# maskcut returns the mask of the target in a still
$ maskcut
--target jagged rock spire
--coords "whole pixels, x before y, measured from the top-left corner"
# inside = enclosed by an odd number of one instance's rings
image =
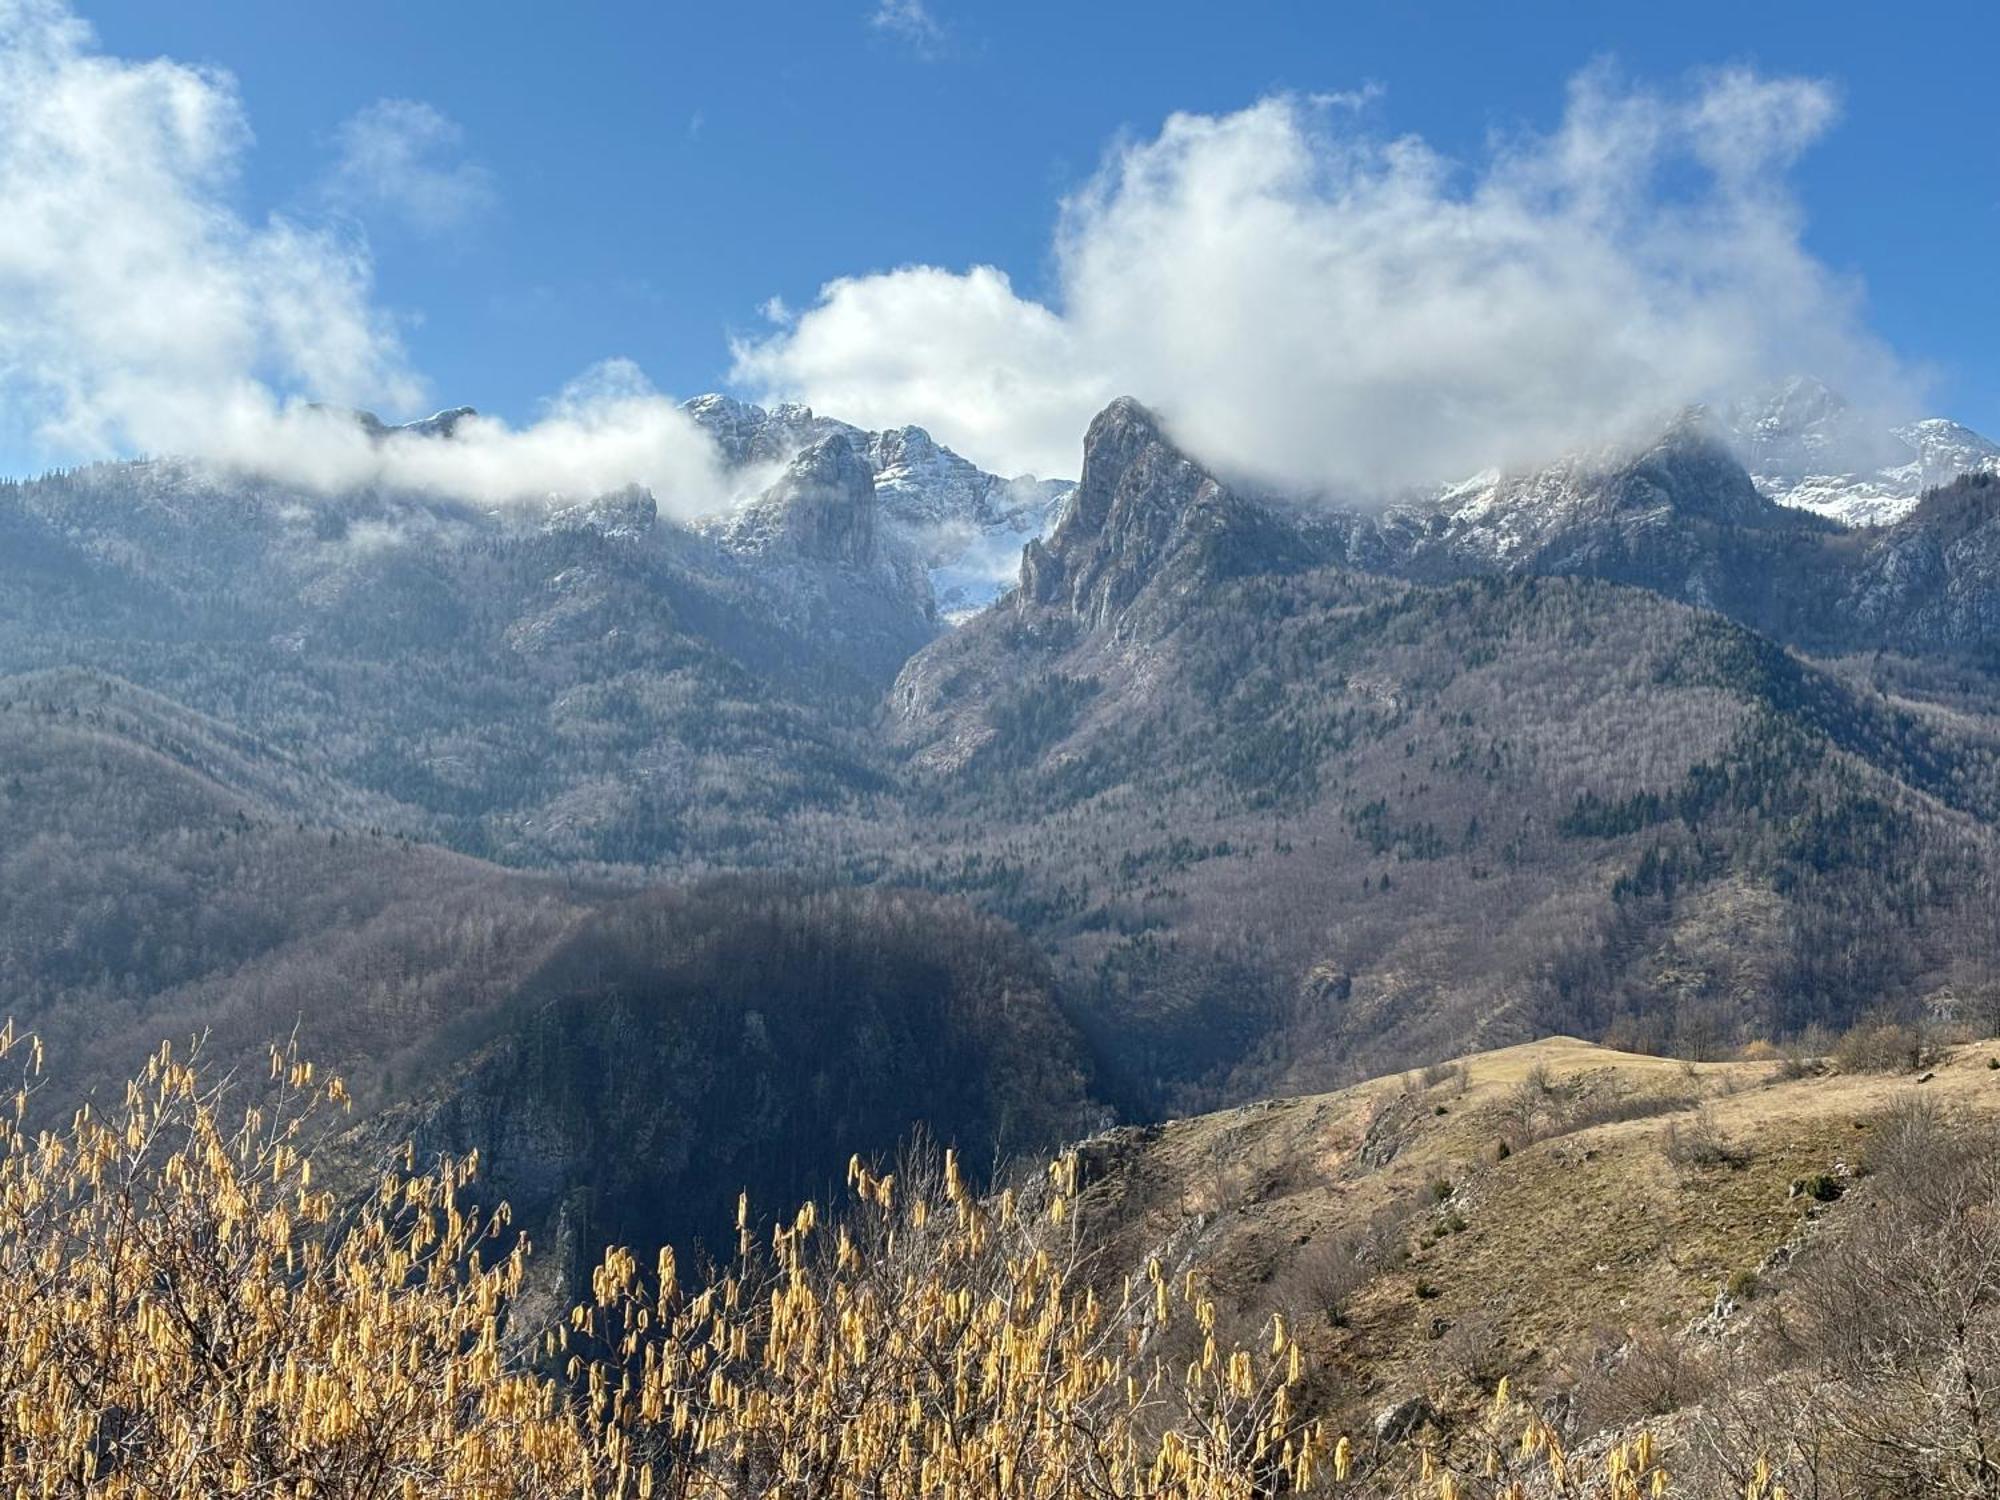
[[[1046,542],[1029,542],[1022,559],[1022,599],[1037,605],[1065,607],[1092,628],[1105,625],[1157,582],[1197,573],[1206,581],[1287,566],[1300,546],[1294,533],[1274,523],[1262,508],[1238,495],[1172,442],[1155,413],[1127,396],[1113,402],[1093,420],[1086,435],[1082,479],[1061,523]]]

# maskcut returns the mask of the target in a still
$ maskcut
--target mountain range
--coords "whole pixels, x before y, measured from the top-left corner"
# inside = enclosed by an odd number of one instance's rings
[[[77,1087],[111,1081],[163,1031],[198,1034],[232,1062],[286,1031],[356,1077],[363,1124],[491,1150],[497,1191],[571,1241],[719,1233],[738,1189],[803,1194],[921,1121],[990,1162],[1102,1125],[1344,1083],[1413,1062],[1563,1031],[1700,1056],[1877,1012],[1954,1015],[2000,980],[2000,482],[1984,440],[1924,423],[1844,479],[1894,495],[1854,526],[1816,484],[1858,418],[1803,383],[1746,412],[1682,412],[1651,438],[1365,510],[1238,486],[1177,442],[1171,418],[1119,400],[1089,426],[1075,483],[987,474],[914,427],[871,433],[808,411],[705,396],[687,405],[739,482],[731,509],[684,525],[640,488],[503,509],[376,488],[327,496],[186,459],[105,464],[0,486],[0,976],[20,1015],[78,1058]],[[411,434],[448,443],[459,409]]]

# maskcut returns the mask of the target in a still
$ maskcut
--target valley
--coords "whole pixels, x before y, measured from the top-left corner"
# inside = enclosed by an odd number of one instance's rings
[[[2000,988],[2000,732],[1981,649],[2000,591],[1982,559],[2000,542],[2000,492],[1976,473],[1932,492],[1891,527],[1857,531],[1772,504],[1696,421],[1628,461],[1585,460],[1425,526],[1243,493],[1186,455],[1152,411],[1119,401],[1093,423],[1052,527],[1027,545],[1016,590],[949,626],[909,527],[1017,525],[992,497],[1017,493],[928,443],[705,398],[692,406],[758,489],[725,524],[684,527],[641,491],[511,513],[371,490],[325,500],[167,460],[47,477],[0,493],[14,580],[0,608],[0,727],[11,739],[0,893],[15,1014],[69,1054],[76,1087],[108,1086],[164,1035],[199,1036],[225,1066],[285,1034],[346,1073],[384,1127],[489,1150],[503,1190],[540,1219],[597,1194],[606,1225],[681,1181],[695,1119],[754,1153],[709,1161],[640,1236],[713,1234],[736,1187],[813,1195],[853,1149],[886,1150],[920,1122],[987,1162],[1051,1147],[1105,1120],[1141,1121],[1337,1086],[1375,1073],[1561,1032],[1700,1059],[1893,1013],[1977,1026]],[[874,1082],[790,1119],[798,1058],[844,1058],[829,1078],[885,1048]],[[615,1188],[600,1169],[609,1137],[654,1140]],[[710,1096],[701,1082],[735,1048],[759,1087]],[[1539,540],[1524,548],[1510,517],[1531,505]],[[837,1141],[818,1166],[781,1142]],[[797,958],[744,971],[763,941]],[[921,1064],[922,1037],[969,1051]]]
[[[1989,234],[2000,156],[1957,76],[2000,42],[2000,12],[1747,7],[998,6],[967,0],[549,8],[0,1],[0,1500],[2000,1500],[2000,437]]]

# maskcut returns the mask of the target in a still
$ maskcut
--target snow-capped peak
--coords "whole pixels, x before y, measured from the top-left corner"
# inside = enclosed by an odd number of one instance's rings
[[[1797,376],[1761,398],[1735,406],[1728,411],[1732,440],[1761,493],[1778,503],[1815,512],[1848,525],[1889,525],[1908,513],[1924,492],[1971,472],[2000,472],[2000,446],[1956,422],[1936,417],[1892,428],[1880,424],[1816,380]]]
[[[915,425],[870,432],[790,402],[767,408],[717,393],[687,401],[683,408],[714,439],[732,467],[785,463],[808,447],[837,434],[845,438],[872,474],[884,540],[908,552],[928,572],[939,611],[948,619],[960,620],[993,602],[1017,577],[1021,551],[1028,540],[1047,535],[1074,483],[1026,476],[1008,478],[985,472]]]

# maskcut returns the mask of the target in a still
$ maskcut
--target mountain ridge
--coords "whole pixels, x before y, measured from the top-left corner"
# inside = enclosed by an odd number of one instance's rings
[[[48,1013],[246,1032],[297,993],[326,1008],[335,1042],[386,1068],[456,1023],[444,993],[462,984],[504,1051],[538,957],[639,888],[789,872],[825,889],[920,890],[1015,928],[1047,964],[1046,996],[1088,1060],[1095,1099],[1133,1120],[1336,1083],[1406,1061],[1563,1030],[1682,1050],[1848,1022],[1872,1008],[1945,1009],[2000,971],[2000,726],[1974,648],[1991,634],[1996,493],[1976,475],[1934,493],[1894,527],[1855,533],[1762,497],[1705,418],[1688,418],[1645,448],[1551,471],[1556,504],[1516,557],[1481,549],[1507,508],[1354,516],[1237,489],[1176,443],[1171,418],[1120,400],[1091,424],[1078,486],[1048,537],[1022,549],[1019,586],[951,631],[888,576],[881,477],[846,430],[828,430],[760,479],[733,540],[676,524],[643,489],[504,515],[405,495],[307,496],[162,460],[0,487],[0,531],[47,540],[10,558],[19,586],[0,596],[0,658],[15,669],[82,668],[77,709],[109,678],[134,748],[63,763],[70,722],[23,716],[12,728],[39,771],[9,814],[30,854],[0,869]],[[212,892],[225,877],[247,892],[243,934],[187,921],[173,890]],[[117,914],[127,892],[153,905],[182,960],[133,945]],[[326,903],[296,895],[316,851],[338,849]],[[358,1030],[400,1014],[410,1035],[384,1059]],[[63,809],[84,787],[105,809],[86,839]],[[403,905],[435,877],[444,934]],[[143,745],[184,743],[209,791]],[[455,935],[489,930],[488,912],[519,923],[517,946]],[[235,827],[237,781],[254,828]]]

